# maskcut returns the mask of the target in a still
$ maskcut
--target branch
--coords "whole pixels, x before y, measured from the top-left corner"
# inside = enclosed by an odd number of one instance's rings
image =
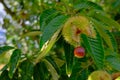
[[[5,9],[6,12],[12,16],[16,15],[15,14],[15,12],[13,12],[9,9],[11,8],[7,8],[9,7],[5,4],[4,0],[0,0],[0,1],[3,5]]]
[[[12,17],[18,17],[16,16],[16,12],[12,12],[11,9],[7,6],[7,4],[4,2],[4,0],[0,0],[0,1],[3,4],[4,7],[6,12],[12,16]],[[20,26],[25,26],[24,22],[20,23],[21,20],[16,21]],[[13,20],[14,20],[14,19]],[[20,23],[20,24],[19,23]]]

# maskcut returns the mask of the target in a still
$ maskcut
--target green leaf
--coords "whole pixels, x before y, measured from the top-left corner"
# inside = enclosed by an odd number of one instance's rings
[[[120,76],[119,76],[114,80],[120,80]]]
[[[40,29],[43,30],[44,30],[44,28],[49,21],[51,20],[58,14],[55,9],[48,9],[50,10],[45,10],[40,16]]]
[[[57,40],[58,38],[59,32],[60,34],[61,29],[60,29],[56,31],[50,40],[50,41],[45,43],[39,53],[37,58],[35,60],[35,64],[39,62],[40,60],[41,59],[47,55],[50,50]]]
[[[19,60],[21,56],[21,50],[17,49],[15,50],[14,50],[12,55],[11,56],[9,64],[10,68],[9,71],[9,77],[12,78],[17,66]]]
[[[101,22],[109,26],[110,27],[116,28],[116,29],[120,30],[120,24],[113,20],[114,19],[109,18],[106,16],[99,13],[97,13],[93,16]]]
[[[119,58],[115,56],[109,55],[110,56],[106,56],[106,60],[111,67],[116,70],[120,71],[120,59]]]
[[[110,56],[115,56],[116,57],[120,55],[116,52],[114,51],[113,51],[109,48],[105,48],[105,56],[112,55]]]
[[[21,38],[21,39],[28,36],[30,37],[33,36],[40,35],[42,33],[39,31],[30,31],[32,32],[28,32],[22,35]]]
[[[120,7],[120,0],[115,0],[112,6],[113,9],[117,9],[115,8],[119,9]]]
[[[92,9],[103,10],[102,7],[97,4],[90,1],[84,1],[74,6],[74,8],[78,10],[83,9]]]
[[[5,70],[1,73],[0,78],[0,80],[10,80],[9,75],[8,77],[8,72],[9,71]]]
[[[81,36],[85,46],[88,52],[92,58],[94,62],[98,68],[99,69],[103,69],[104,65],[104,51],[102,41],[100,36],[99,35],[98,33],[95,39],[94,38],[90,38],[83,34]]]
[[[110,39],[115,52],[117,52],[118,46],[117,47],[117,42],[113,34],[107,30],[106,33],[108,34]]]
[[[66,62],[66,73],[68,76],[69,77],[70,77],[72,73],[73,61],[74,53],[73,55],[74,50],[73,46],[72,46],[69,44],[65,42],[64,43],[64,49]]]
[[[45,59],[49,61],[55,69],[57,72],[58,73],[59,73],[59,69],[53,58],[50,56],[46,56]]]
[[[49,73],[47,68],[44,62],[41,61],[40,63],[36,64],[34,68],[34,72],[33,76],[34,80],[48,80],[49,78],[48,73]]]
[[[33,63],[27,60],[23,61],[20,65],[20,71],[22,72],[20,72],[22,80],[32,80],[32,78],[34,67]]]
[[[20,80],[19,72],[18,68],[17,68],[13,76],[12,80]]]
[[[58,80],[59,78],[59,76],[57,72],[53,66],[48,60],[44,59],[43,61],[44,61],[48,69],[51,74],[52,78],[52,80]]]
[[[88,74],[89,70],[88,69],[84,69],[82,68],[83,70],[81,72],[79,70],[81,70],[81,69],[76,69],[76,72],[75,71],[73,71],[74,73],[73,72],[69,80],[79,80],[80,79],[80,80],[87,80],[87,77],[88,77],[89,73]],[[79,64],[79,67],[80,67],[80,64]],[[80,61],[79,61],[80,62]],[[80,73],[79,72],[80,72]]]
[[[48,24],[45,28],[44,30],[40,41],[41,43],[40,42],[41,48],[43,44],[52,37],[55,32],[56,31],[61,28],[64,23],[67,19],[68,17],[63,15],[59,15],[61,16],[58,16],[52,20],[51,20],[49,24],[48,22]]]
[[[8,51],[12,49],[14,49],[14,47],[8,46],[2,46],[4,47],[0,47],[0,54],[1,54]]]
[[[104,25],[103,25],[96,20],[92,18],[91,17],[91,21],[92,21],[94,26],[99,33],[101,37],[102,37],[109,47],[110,49],[114,51],[114,44],[112,43],[113,39],[112,40],[113,36],[112,38],[110,34],[109,36],[106,32],[106,29],[105,31],[103,27],[102,29],[102,25],[104,28]]]
[[[44,21],[45,21],[48,16],[56,12],[56,10],[54,9],[50,9],[43,11],[40,16],[40,27]]]
[[[70,3],[75,5],[84,1],[85,2],[87,0],[69,0],[69,4]]]
[[[63,66],[65,62],[65,61],[57,57],[53,57],[53,58],[55,62],[59,68]]]

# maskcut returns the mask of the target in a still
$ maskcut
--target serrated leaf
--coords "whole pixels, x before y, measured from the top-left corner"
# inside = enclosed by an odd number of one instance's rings
[[[49,73],[47,68],[44,62],[41,61],[40,63],[36,64],[34,68],[34,72],[33,76],[34,80],[47,80],[49,78],[48,73]]]
[[[111,67],[116,70],[120,71],[120,59],[119,58],[115,56],[109,55],[110,56],[106,56],[106,60]]]
[[[48,60],[44,59],[43,61],[44,61],[48,69],[51,74],[52,78],[52,80],[58,80],[59,78],[59,76],[57,72],[53,66]]]
[[[23,61],[20,65],[20,71],[22,72],[20,72],[22,80],[32,80],[33,71],[34,67],[33,63],[27,60]]]
[[[52,19],[58,14],[55,9],[48,9],[50,10],[45,10],[40,16],[40,29],[43,30],[47,23]]]
[[[58,15],[59,15],[57,11],[55,12],[46,18],[45,22],[44,20],[45,26],[44,24],[43,28],[40,29],[43,30],[46,25],[53,19]]]
[[[100,35],[104,40],[110,48],[110,49],[114,51],[114,47],[111,40],[112,37],[105,32],[107,31],[103,29],[105,28],[100,27],[103,26],[103,27],[105,26],[101,24],[96,20],[92,18],[91,19],[92,23],[93,21],[94,26],[99,33]]]
[[[74,50],[73,46],[72,46],[69,44],[65,42],[64,43],[64,49],[66,62],[66,73],[68,76],[69,77],[70,77],[72,73],[73,62],[74,52],[73,54]]]
[[[96,19],[97,19],[101,22],[109,26],[117,29],[120,30],[120,24],[113,20],[114,19],[109,18],[106,16],[99,13],[98,13],[94,15]]]
[[[84,1],[74,6],[74,8],[78,10],[83,9],[92,9],[103,10],[102,7],[101,7],[97,4],[90,1]]]
[[[81,36],[85,46],[88,52],[92,58],[95,63],[95,64],[98,68],[99,69],[103,69],[104,65],[104,51],[102,42],[101,37],[97,34],[96,38],[94,39],[95,38],[90,38],[83,34]]]
[[[46,10],[43,12],[42,13],[40,16],[40,27],[42,24],[48,16],[56,12],[56,10],[54,9],[50,9]]]
[[[56,30],[57,32],[58,28],[59,30],[61,26],[62,28],[62,26],[68,17],[63,15],[59,15],[61,16],[58,16],[52,20],[51,19],[50,23],[48,23],[44,30],[41,38],[40,43],[41,46],[48,40],[52,37]]]
[[[8,51],[12,49],[14,49],[14,47],[8,46],[2,46],[4,47],[0,47],[0,54],[1,54]]]
[[[107,35],[108,34],[110,39],[115,52],[117,52],[118,46],[117,47],[117,42],[113,34],[107,30],[106,31]]]
[[[11,56],[9,63],[10,68],[9,71],[9,77],[12,78],[17,66],[19,60],[21,56],[21,50],[17,49],[15,50],[14,50]]]
[[[4,70],[1,74],[0,76],[0,80],[10,80],[9,76],[8,75],[8,70]]]

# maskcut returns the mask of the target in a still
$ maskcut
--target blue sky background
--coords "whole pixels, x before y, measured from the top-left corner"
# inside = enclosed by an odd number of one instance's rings
[[[6,41],[6,34],[5,36],[6,30],[4,29],[3,28],[4,20],[3,22],[5,15],[6,17],[6,11],[5,13],[4,8],[2,4],[0,2],[0,46],[4,44]]]

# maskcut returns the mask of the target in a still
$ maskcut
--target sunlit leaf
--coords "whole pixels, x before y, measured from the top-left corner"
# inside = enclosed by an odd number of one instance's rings
[[[116,80],[120,80],[120,76],[115,79]]]
[[[0,71],[1,72],[2,71],[7,70],[8,66],[8,64],[6,64]]]
[[[60,29],[56,31],[48,43],[47,41],[46,44],[44,44],[40,52],[38,53],[40,53],[35,60],[35,63],[38,63],[41,58],[45,57],[48,53],[49,51],[55,43],[57,40],[59,32],[60,34],[61,29]]]
[[[114,37],[112,37],[106,33],[106,29],[105,31],[104,28],[101,27],[104,26],[97,21],[98,20],[92,19],[90,20],[93,22],[94,26],[99,33],[100,35],[111,49],[112,50],[114,51],[114,45],[112,43],[113,39],[112,38]]]
[[[32,31],[27,33],[26,33],[21,36],[21,39],[25,37],[30,37],[40,35],[42,33],[39,31]]]
[[[108,16],[106,16],[98,13],[94,15],[96,19],[101,20],[99,21],[109,26],[117,29],[120,30],[120,24],[116,22],[116,21],[112,19],[107,17]]]

